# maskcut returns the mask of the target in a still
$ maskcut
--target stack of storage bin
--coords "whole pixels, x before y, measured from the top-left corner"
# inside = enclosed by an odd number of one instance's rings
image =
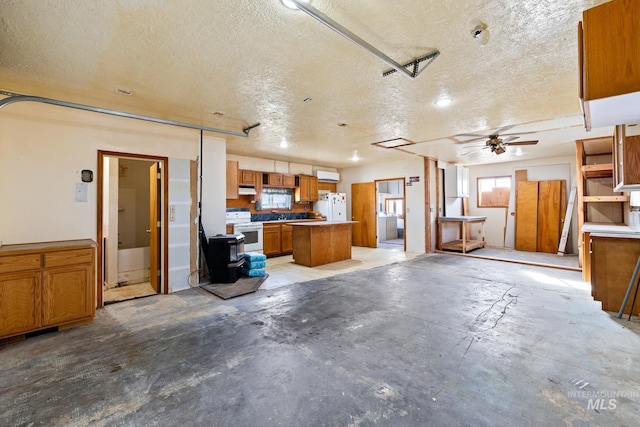
[[[265,276],[266,260],[266,255],[258,252],[245,252],[244,257],[245,261],[243,266],[242,271],[243,276],[252,277]]]

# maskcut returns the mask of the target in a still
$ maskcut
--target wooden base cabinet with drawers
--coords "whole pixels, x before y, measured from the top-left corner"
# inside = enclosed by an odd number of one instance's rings
[[[95,317],[95,243],[90,240],[70,241],[0,246],[0,339],[48,328],[57,327],[67,327],[89,322]]]

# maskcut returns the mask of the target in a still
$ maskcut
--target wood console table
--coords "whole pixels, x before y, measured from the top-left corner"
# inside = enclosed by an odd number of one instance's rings
[[[438,235],[437,248],[440,250],[446,250],[459,251],[465,253],[474,249],[485,247],[485,243],[484,224],[486,220],[486,217],[480,216],[458,216],[454,217],[438,217]],[[443,230],[443,223],[455,223],[460,225],[462,239],[443,243],[442,240]],[[470,239],[466,232],[466,224],[471,224],[473,223],[479,223],[482,225],[481,240]]]

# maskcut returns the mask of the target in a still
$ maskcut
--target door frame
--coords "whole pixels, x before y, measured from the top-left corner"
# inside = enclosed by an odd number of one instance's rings
[[[104,161],[105,157],[127,158],[141,160],[146,160],[161,163],[162,201],[161,222],[162,224],[160,234],[161,243],[159,248],[161,255],[161,259],[160,294],[168,294],[168,286],[167,282],[168,274],[168,222],[167,220],[169,211],[168,196],[168,178],[169,174],[167,157],[121,152],[98,150],[97,155],[97,244],[97,256],[96,307],[100,308],[104,307],[103,293],[104,269],[103,228],[103,203],[104,193],[103,189],[104,181]]]
[[[407,220],[406,222],[406,182],[404,177],[400,177],[398,178],[392,178],[378,179],[374,180],[375,187],[376,191],[376,201],[377,203],[378,191],[378,184],[383,182],[400,181],[402,186],[403,213],[402,211],[404,225],[403,238],[403,249],[406,253]],[[377,235],[379,217],[377,214],[377,205],[376,207],[376,233]],[[380,236],[377,236],[377,242],[380,243]]]

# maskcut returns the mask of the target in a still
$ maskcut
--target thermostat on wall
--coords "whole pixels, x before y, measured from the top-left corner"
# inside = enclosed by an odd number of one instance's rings
[[[93,180],[93,172],[90,170],[82,170],[81,173],[81,178],[82,182],[92,182]]]

